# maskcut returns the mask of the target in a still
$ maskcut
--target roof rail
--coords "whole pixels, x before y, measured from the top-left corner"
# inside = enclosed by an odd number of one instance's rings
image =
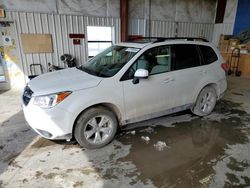
[[[208,40],[204,38],[196,37],[143,37],[139,36],[141,37],[136,38],[138,37],[133,37],[127,41],[131,42],[138,41],[148,40],[154,43],[161,42],[163,42],[167,40],[182,40],[193,41],[197,41],[208,42]],[[151,41],[152,40],[154,41]]]

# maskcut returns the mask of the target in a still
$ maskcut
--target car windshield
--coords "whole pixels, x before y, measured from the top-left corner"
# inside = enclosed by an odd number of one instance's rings
[[[78,68],[90,74],[101,77],[112,77],[141,49],[137,48],[121,46],[112,46],[94,57],[88,61]]]

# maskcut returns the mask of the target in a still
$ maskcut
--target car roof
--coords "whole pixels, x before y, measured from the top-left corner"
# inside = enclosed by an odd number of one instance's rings
[[[143,48],[147,46],[156,46],[172,44],[193,44],[200,45],[211,46],[209,47],[215,46],[210,42],[208,42],[208,41],[204,39],[203,41],[198,38],[191,38],[195,40],[189,40],[190,38],[167,38],[167,40],[161,40],[157,41],[157,40],[152,41],[146,40],[138,40],[126,42],[122,42],[117,44],[118,46],[122,46],[138,48],[142,49]],[[160,38],[163,39],[165,38]]]
[[[153,44],[150,42],[145,43],[137,42],[122,42],[115,45],[122,46],[130,47],[139,48],[141,49],[148,45]]]

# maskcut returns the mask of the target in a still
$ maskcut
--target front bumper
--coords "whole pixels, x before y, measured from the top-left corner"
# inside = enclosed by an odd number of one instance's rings
[[[61,109],[58,105],[50,109],[43,109],[35,105],[33,105],[33,98],[32,98],[27,106],[23,105],[23,109],[25,118],[28,123],[32,129],[33,129],[40,135],[48,139],[68,139],[72,138],[73,122],[72,118],[72,114],[62,108]]]

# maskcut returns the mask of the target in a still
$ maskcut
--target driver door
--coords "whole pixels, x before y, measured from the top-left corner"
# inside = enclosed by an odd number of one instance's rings
[[[126,114],[126,119],[128,120],[137,121],[137,118],[142,119],[149,119],[155,113],[159,113],[171,108],[174,107],[175,97],[174,99],[175,83],[174,72],[171,72],[171,50],[170,46],[163,46],[159,47],[153,48],[147,51],[135,61],[135,62],[128,70],[121,79],[123,87],[124,95],[124,103]],[[149,77],[144,79],[140,79],[138,84],[132,83],[134,72],[139,69],[147,69],[149,72]]]

